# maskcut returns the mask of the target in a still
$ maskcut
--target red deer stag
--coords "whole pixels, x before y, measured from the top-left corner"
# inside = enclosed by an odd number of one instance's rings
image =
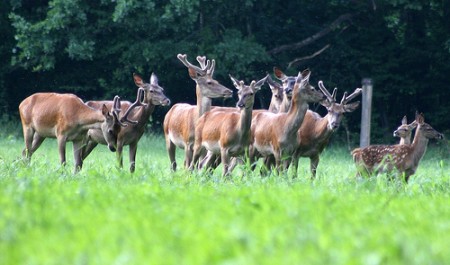
[[[428,124],[424,122],[424,115],[416,113],[416,120],[417,126],[414,138],[412,144],[384,145],[373,145],[362,148],[357,148],[351,152],[357,168],[359,176],[363,173],[368,174],[385,172],[389,173],[396,169],[400,174],[404,174],[405,180],[407,183],[410,177],[410,176],[414,174],[418,166],[420,161],[425,153],[429,139],[443,139],[443,134],[439,133]]]
[[[204,158],[209,160],[201,163],[208,169],[214,161],[215,155],[220,155],[223,166],[223,175],[229,175],[232,169],[230,166],[230,158],[248,154],[248,149],[251,142],[251,131],[250,131],[255,94],[265,82],[267,77],[260,80],[258,82],[252,81],[249,86],[244,85],[244,81],[238,81],[230,75],[231,80],[238,91],[238,101],[236,106],[239,111],[210,111],[203,114],[198,121],[196,126],[193,158],[190,169],[193,169],[198,161],[205,148],[209,154]]]
[[[416,121],[414,121],[410,124],[407,123],[407,118],[405,115],[402,120],[402,124],[393,132],[394,137],[399,137],[400,139],[399,145],[400,144],[410,144],[411,142],[411,138],[412,132],[417,126],[417,125]]]
[[[315,178],[318,164],[320,159],[319,156],[327,145],[332,135],[339,127],[344,114],[348,112],[352,112],[358,108],[360,103],[360,101],[348,104],[347,103],[362,93],[362,88],[358,88],[350,95],[348,97],[346,91],[340,103],[336,103],[336,94],[337,90],[336,87],[331,95],[324,86],[322,81],[319,81],[318,85],[320,89],[325,95],[327,99],[321,102],[322,105],[327,108],[328,113],[323,118],[317,113],[310,110],[306,112],[305,117],[297,135],[298,145],[293,162],[297,168],[299,157],[308,157],[310,160],[310,169],[312,174],[312,178]]]
[[[127,101],[122,101],[121,108],[127,110],[121,119],[129,121],[129,118],[135,121],[129,125],[120,129],[117,136],[117,158],[120,169],[123,167],[123,147],[128,144],[129,150],[130,171],[132,174],[135,170],[135,164],[138,142],[144,133],[146,125],[148,122],[156,106],[159,105],[166,106],[170,104],[170,100],[165,96],[163,88],[159,86],[157,76],[152,72],[150,79],[150,83],[145,83],[141,76],[133,74],[134,83],[138,88],[138,93],[136,101],[132,104]],[[92,129],[88,131],[89,136],[89,140],[83,151],[83,159],[85,159],[98,144],[107,144],[100,130],[96,129]],[[97,109],[104,104],[109,107],[113,107],[113,102],[109,101],[87,101],[87,105]],[[143,102],[141,100],[143,94]]]
[[[287,164],[297,147],[297,132],[303,122],[304,116],[308,108],[308,103],[318,102],[324,99],[324,95],[309,84],[310,71],[306,70],[299,73],[295,82],[291,105],[287,113],[271,113],[267,111],[256,114],[252,122],[252,131],[254,137],[250,151],[251,161],[260,155],[264,157],[274,156],[277,170],[281,169],[281,161],[285,159],[284,168],[287,168]]]
[[[192,160],[193,151],[193,147],[195,139],[195,126],[200,116],[211,109],[211,98],[232,97],[232,91],[222,85],[217,81],[213,77],[215,65],[215,60],[210,63],[209,59],[205,65],[206,58],[198,56],[197,59],[201,67],[196,66],[187,61],[186,55],[178,54],[178,58],[188,69],[190,77],[196,82],[197,105],[193,105],[181,103],[173,105],[165,117],[163,125],[166,142],[166,146],[171,164],[171,168],[174,172],[177,166],[175,157],[176,147],[178,147],[185,150],[185,159],[184,164],[187,169],[190,165]]]
[[[101,131],[111,151],[116,151],[117,129],[118,131],[117,122],[118,110],[109,111],[104,104],[99,111],[88,106],[78,97],[72,94],[44,93],[36,93],[23,100],[19,106],[19,109],[23,130],[25,145],[23,152],[23,156],[29,160],[33,154],[40,146],[46,138],[56,138],[57,140],[61,164],[65,165],[66,161],[65,149],[67,141],[73,141],[73,147],[75,167],[75,172],[79,171],[82,167],[82,163],[81,150],[87,139],[87,133],[89,129],[97,128]],[[115,96],[115,101],[119,102],[119,97]]]

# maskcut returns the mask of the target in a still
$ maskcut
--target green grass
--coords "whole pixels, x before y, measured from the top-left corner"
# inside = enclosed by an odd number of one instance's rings
[[[55,140],[49,139],[34,155],[29,166],[20,159],[23,141],[20,137],[4,136],[0,140],[0,264],[423,264],[447,264],[450,260],[450,169],[447,150],[440,147],[430,148],[409,184],[398,181],[387,181],[384,175],[367,179],[354,179],[355,169],[348,151],[336,146],[325,150],[319,166],[317,180],[309,181],[309,160],[302,159],[298,178],[293,180],[286,175],[262,177],[247,170],[245,166],[236,170],[230,179],[221,178],[221,168],[210,174],[201,173],[191,174],[183,169],[171,174],[162,136],[144,136],[139,145],[135,175],[128,173],[128,147],[125,153],[125,170],[116,169],[115,155],[101,145],[88,157],[81,172],[74,175],[71,148],[67,149],[68,163],[66,168],[59,166]],[[182,152],[178,151],[178,164],[182,165]]]

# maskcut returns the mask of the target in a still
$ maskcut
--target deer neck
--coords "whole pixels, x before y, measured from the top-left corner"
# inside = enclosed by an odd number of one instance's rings
[[[292,99],[291,105],[288,112],[287,111],[286,121],[284,125],[285,131],[286,134],[291,135],[295,137],[300,127],[303,122],[305,115],[308,109],[308,104],[306,101],[302,100],[298,92],[296,90],[295,93]]]
[[[250,131],[252,119],[252,115],[253,109],[252,107],[247,107],[249,108],[244,108],[240,110],[240,117],[238,126],[237,126],[241,133],[242,137],[245,137],[250,135]]]
[[[422,135],[419,128],[417,128],[416,131],[413,142],[411,145],[412,149],[412,154],[411,154],[414,164],[417,165],[425,153],[427,148],[428,141],[429,141],[426,137]]]
[[[149,100],[144,103],[148,104],[145,106],[140,106],[135,109],[132,111],[134,115],[131,115],[131,119],[133,119],[133,117],[137,117],[134,119],[139,122],[137,124],[136,126],[145,126],[145,125],[149,120],[155,108],[155,105],[151,103],[151,100]]]
[[[410,137],[411,136],[406,136],[408,137],[402,137],[400,140],[399,144],[403,145],[406,144],[411,144]]]
[[[319,139],[324,140],[330,138],[333,132],[334,131],[330,129],[328,125],[328,115],[330,114],[328,114],[324,117],[323,117],[316,121],[314,129],[314,135],[316,139]]]
[[[211,110],[211,99],[202,95],[200,86],[197,84],[196,90],[197,102],[197,109],[198,113],[196,119],[196,120],[207,111]]]
[[[82,115],[80,116],[84,118],[80,122],[80,123],[84,129],[101,129],[101,127],[102,123],[106,120],[101,111],[102,110],[94,110],[89,108],[87,111],[86,115]]]

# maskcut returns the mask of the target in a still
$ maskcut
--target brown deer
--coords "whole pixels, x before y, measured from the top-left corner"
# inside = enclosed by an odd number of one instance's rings
[[[190,167],[191,171],[195,166],[204,150],[208,150],[207,161],[202,163],[207,169],[215,160],[213,155],[220,155],[223,166],[223,175],[230,175],[232,168],[230,165],[230,158],[248,154],[248,149],[251,142],[251,131],[250,131],[255,94],[266,81],[267,76],[259,81],[252,81],[249,86],[244,85],[244,81],[239,81],[230,75],[231,80],[238,91],[238,101],[236,106],[239,111],[210,111],[203,114],[199,119],[196,126],[193,159]]]
[[[43,93],[36,93],[23,100],[19,105],[19,109],[23,130],[25,145],[23,152],[23,157],[30,161],[32,155],[40,146],[46,138],[56,138],[57,140],[60,159],[61,164],[65,165],[66,161],[66,141],[73,141],[73,147],[75,167],[75,172],[79,171],[82,167],[82,163],[81,150],[87,139],[87,133],[89,129],[100,129],[111,151],[115,151],[116,147],[117,133],[118,129],[117,124],[117,119],[120,109],[114,109],[111,113],[106,106],[102,105],[101,110],[97,110],[85,105],[81,99],[73,94]],[[121,100],[116,95],[115,102]]]
[[[373,145],[362,148],[357,148],[351,152],[357,168],[359,176],[363,173],[368,174],[386,172],[391,173],[395,168],[400,174],[404,174],[405,180],[407,183],[410,177],[410,176],[414,174],[418,166],[420,161],[425,153],[429,139],[443,139],[443,134],[439,133],[428,124],[424,122],[424,115],[416,113],[416,120],[417,126],[414,138],[412,144],[384,145]]]
[[[282,107],[284,96],[283,89],[282,85],[274,81],[270,76],[271,75],[267,75],[267,82],[271,90],[272,94],[272,95],[269,106],[268,111],[275,113],[278,113]]]
[[[310,71],[306,70],[299,73],[296,79],[294,87],[291,105],[287,113],[277,113],[263,112],[256,114],[252,122],[252,126],[251,130],[254,135],[254,139],[250,151],[251,162],[260,155],[264,157],[274,156],[276,167],[279,171],[282,160],[286,159],[284,166],[286,169],[290,159],[297,147],[297,132],[303,122],[304,116],[308,108],[308,103],[318,102],[324,99],[324,95],[309,84]]]
[[[174,104],[165,117],[163,125],[166,142],[166,146],[171,164],[171,168],[174,172],[177,166],[175,156],[176,146],[185,150],[185,157],[184,164],[187,169],[190,165],[192,160],[193,151],[193,147],[195,139],[195,126],[200,116],[211,109],[211,98],[232,97],[232,91],[222,85],[217,81],[213,77],[215,65],[215,61],[210,62],[208,59],[205,65],[206,58],[198,56],[197,59],[201,67],[196,66],[187,61],[186,55],[178,54],[178,58],[188,69],[190,77],[196,82],[197,105],[193,105],[182,103]]]
[[[126,111],[122,118],[120,119],[129,121],[129,119],[136,121],[127,126],[121,128],[117,135],[117,158],[120,169],[123,167],[123,147],[127,145],[129,146],[129,151],[130,171],[132,174],[135,170],[136,155],[138,143],[144,133],[147,124],[154,110],[156,105],[166,106],[170,104],[170,100],[165,96],[163,88],[159,86],[157,76],[152,72],[150,79],[150,83],[146,83],[139,75],[133,74],[134,83],[138,88],[138,93],[136,101],[132,104],[127,101],[122,101],[121,106]],[[91,129],[88,133],[89,136],[87,145],[83,148],[83,159],[85,159],[98,144],[106,144],[106,140],[100,130],[96,129]],[[114,103],[110,101],[87,101],[87,105],[97,109],[104,104],[111,108]],[[141,101],[142,96],[143,96],[143,100]]]
[[[281,81],[282,83],[283,96],[281,105],[278,112],[286,112],[289,110],[292,99],[292,95],[294,86],[296,82],[296,76],[288,76],[278,68],[274,67],[273,69],[275,77]]]
[[[402,120],[402,124],[393,132],[394,137],[400,137],[400,141],[399,144],[410,144],[411,142],[411,138],[412,132],[417,126],[417,125],[416,121],[414,121],[410,124],[407,123],[407,118],[405,115]]]
[[[312,174],[312,178],[315,178],[320,155],[328,143],[332,135],[339,127],[344,114],[348,112],[352,112],[358,108],[360,103],[359,101],[348,104],[349,101],[361,94],[362,88],[358,88],[350,95],[348,97],[346,91],[340,103],[336,103],[336,94],[337,90],[336,87],[331,95],[324,86],[322,81],[319,81],[318,85],[320,89],[325,95],[327,99],[321,102],[321,105],[327,108],[328,113],[323,118],[317,113],[310,110],[306,112],[305,117],[297,135],[298,145],[293,162],[297,168],[299,157],[308,157],[310,160],[310,169]]]

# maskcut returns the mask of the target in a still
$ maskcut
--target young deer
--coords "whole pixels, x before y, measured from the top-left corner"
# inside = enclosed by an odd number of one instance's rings
[[[265,82],[267,77],[260,80],[258,82],[252,81],[250,86],[244,85],[244,81],[238,81],[230,75],[231,80],[238,91],[238,95],[239,99],[236,105],[239,111],[212,111],[204,113],[198,121],[196,126],[194,152],[192,163],[190,169],[194,168],[199,159],[200,155],[205,148],[209,153],[206,157],[206,161],[201,164],[208,168],[214,161],[214,155],[220,154],[222,163],[224,167],[223,172],[224,176],[229,174],[233,168],[230,165],[230,158],[248,154],[248,148],[251,141],[251,133],[250,128],[252,120],[252,116],[255,94]]]
[[[195,139],[195,126],[200,116],[211,109],[211,98],[231,97],[233,92],[216,81],[213,77],[215,62],[213,59],[211,65],[209,59],[205,65],[206,58],[198,56],[197,59],[201,67],[197,67],[187,61],[186,55],[178,54],[178,58],[188,69],[190,77],[196,82],[197,105],[193,105],[181,103],[175,104],[165,116],[163,127],[166,141],[166,146],[171,164],[171,168],[174,172],[177,166],[175,156],[176,146],[185,150],[185,159],[184,164],[187,169],[190,165],[192,160],[193,151],[193,147]]]
[[[318,164],[320,159],[319,157],[321,153],[327,145],[332,135],[339,127],[344,114],[348,112],[352,112],[359,107],[360,101],[348,104],[349,101],[361,94],[362,88],[358,88],[350,95],[348,97],[346,91],[340,103],[336,103],[336,94],[337,90],[336,87],[331,95],[324,86],[321,80],[318,84],[321,91],[325,94],[327,99],[320,104],[327,108],[328,112],[326,116],[322,117],[317,113],[310,110],[307,111],[305,117],[297,135],[298,146],[293,162],[297,168],[299,157],[310,157],[310,169],[312,174],[312,178],[315,178]]]
[[[410,176],[414,174],[420,161],[425,153],[429,139],[443,139],[443,134],[439,133],[428,124],[424,122],[424,115],[416,113],[416,120],[417,126],[414,138],[412,144],[384,145],[373,145],[362,148],[358,148],[352,151],[353,158],[358,170],[358,174],[364,173],[369,174],[383,172],[391,172],[395,168],[400,174],[404,174],[406,183],[408,181]]]
[[[170,100],[165,96],[163,88],[159,86],[157,76],[152,72],[150,79],[150,83],[145,83],[139,75],[133,74],[134,83],[138,88],[138,93],[136,101],[132,104],[126,100],[121,103],[121,108],[127,111],[121,119],[129,121],[129,117],[135,121],[129,125],[120,129],[117,136],[117,158],[120,169],[123,167],[123,147],[128,144],[129,148],[130,171],[132,174],[135,170],[135,162],[138,142],[144,133],[146,126],[156,106],[166,106],[170,104]],[[92,129],[88,131],[89,140],[83,151],[83,159],[85,159],[98,144],[106,144],[105,138],[98,129]],[[109,107],[113,107],[113,102],[107,101],[89,101],[85,104],[94,108],[98,108],[103,104]],[[143,97],[143,101],[141,101],[142,95]]]
[[[44,93],[36,93],[23,100],[19,106],[19,109],[23,130],[25,145],[23,152],[23,157],[30,160],[32,155],[40,146],[46,138],[57,138],[58,146],[61,165],[66,163],[66,141],[73,141],[73,148],[75,167],[75,172],[79,171],[82,167],[82,159],[81,154],[82,148],[87,139],[87,133],[89,129],[98,129],[103,135],[108,146],[111,151],[115,151],[118,130],[117,119],[120,109],[115,109],[110,112],[104,104],[101,106],[101,110],[94,109],[88,106],[78,97],[72,94]],[[117,95],[114,100],[116,102],[120,101]]]
[[[393,132],[394,137],[400,137],[400,141],[399,144],[410,144],[411,142],[411,138],[412,132],[417,126],[417,125],[416,121],[414,121],[410,124],[407,123],[407,118],[405,115],[402,120],[402,124]]]
[[[277,113],[281,110],[284,98],[283,88],[282,85],[274,81],[270,76],[271,75],[267,75],[267,83],[268,83],[272,93],[272,95],[268,111],[275,113]]]
[[[291,104],[293,93],[294,86],[296,82],[297,77],[295,76],[288,76],[278,68],[274,67],[273,69],[275,77],[281,81],[282,83],[283,96],[281,105],[280,105],[278,113],[279,112],[287,112],[289,109]]]
[[[303,122],[304,116],[308,108],[308,103],[318,102],[324,99],[324,95],[319,91],[315,90],[309,83],[310,71],[306,70],[298,74],[294,87],[291,107],[287,113],[278,113],[262,112],[256,114],[252,122],[252,126],[251,130],[254,135],[254,139],[250,151],[250,156],[252,161],[259,155],[265,157],[274,156],[277,170],[279,170],[283,159],[287,159],[284,165],[286,169],[290,158],[293,154],[297,147],[297,132]]]

